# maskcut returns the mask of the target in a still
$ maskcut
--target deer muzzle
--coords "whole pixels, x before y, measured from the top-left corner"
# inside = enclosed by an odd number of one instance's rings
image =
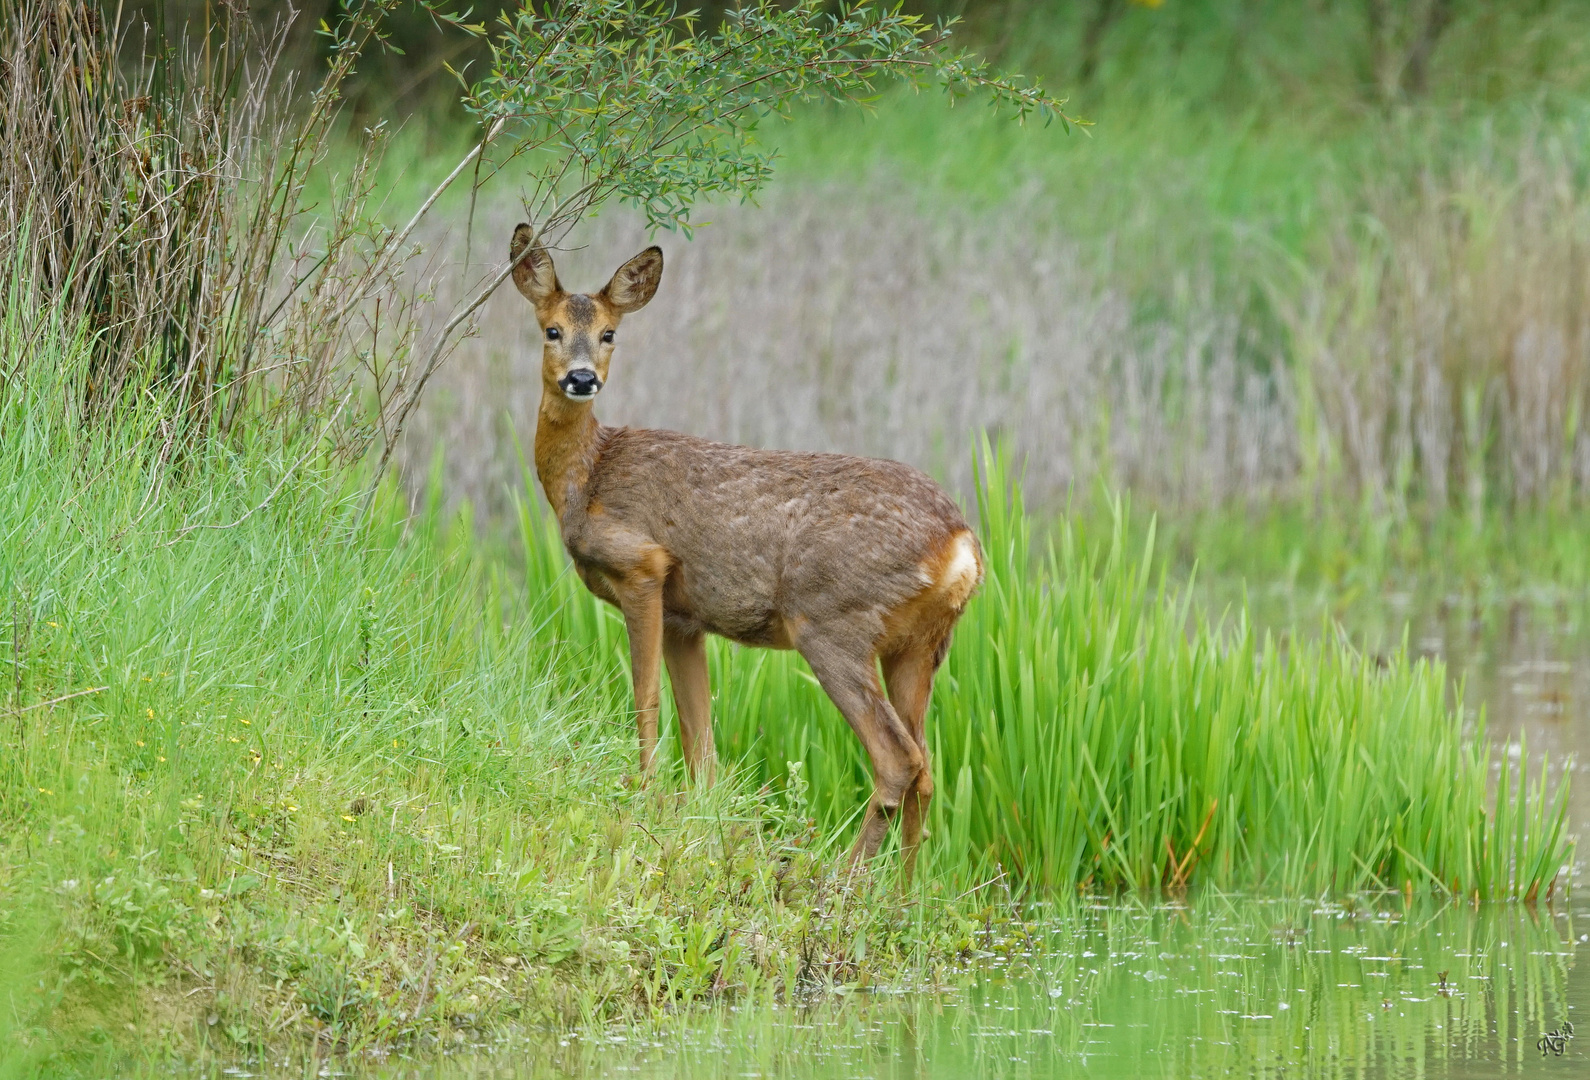
[[[570,370],[558,380],[559,387],[570,400],[583,402],[592,400],[601,389],[602,384],[595,371],[589,368],[576,368]]]

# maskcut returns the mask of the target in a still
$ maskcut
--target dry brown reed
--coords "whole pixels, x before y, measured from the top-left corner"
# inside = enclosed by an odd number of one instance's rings
[[[1311,406],[1297,435],[1316,491],[1346,491],[1394,513],[1411,506],[1464,506],[1477,513],[1486,506],[1579,501],[1590,489],[1590,277],[1585,254],[1590,237],[1590,200],[1572,162],[1575,156],[1560,138],[1539,133],[1518,142],[1487,145],[1455,167],[1424,172],[1411,184],[1367,181],[1354,204],[1340,206],[1326,256],[1301,275],[1301,288],[1278,295],[1290,330],[1301,400]]]
[[[994,215],[920,208],[899,197],[902,185],[881,180],[870,188],[780,188],[756,206],[718,206],[693,241],[662,237],[668,266],[656,301],[625,323],[611,378],[597,407],[603,421],[688,431],[737,443],[889,456],[926,468],[970,496],[972,441],[985,430],[1025,459],[1028,497],[1055,504],[1101,479],[1192,504],[1267,497],[1295,474],[1290,403],[1279,385],[1240,362],[1235,321],[1202,304],[1177,323],[1135,324],[1129,304],[1051,227],[1037,195]],[[436,448],[443,448],[444,490],[494,514],[521,480],[516,440],[528,452],[539,395],[540,338],[528,304],[505,289],[485,309],[479,334],[463,345],[422,409],[405,452],[405,475],[423,483]],[[559,275],[570,288],[597,289],[618,264],[650,240],[635,218],[612,212],[575,235],[576,248],[558,255]],[[506,240],[513,217],[489,213],[474,223],[475,244]]]
[[[1099,483],[1133,490],[1156,505],[1194,509],[1295,498],[1392,514],[1581,500],[1590,488],[1590,267],[1590,206],[1566,145],[1542,135],[1466,151],[1448,170],[1427,169],[1412,186],[1375,177],[1332,195],[1337,207],[1317,256],[1284,264],[1256,250],[1250,270],[1285,328],[1279,356],[1255,355],[1254,336],[1208,291],[1189,284],[1171,315],[1141,318],[1098,262],[1066,239],[1036,194],[985,212],[927,206],[897,177],[847,187],[783,186],[757,206],[717,207],[694,241],[663,237],[669,266],[656,302],[629,322],[599,412],[609,422],[673,428],[754,445],[837,450],[899,458],[925,468],[970,494],[970,444],[980,430],[1004,440],[1025,464],[1028,497],[1053,507]],[[405,474],[423,478],[435,447],[443,445],[446,490],[494,514],[521,480],[515,438],[527,447],[539,393],[539,347],[529,307],[506,291],[487,306],[480,332],[456,358],[405,449]],[[635,219],[612,213],[585,228],[559,263],[572,287],[598,288],[614,266],[649,240]],[[475,224],[475,239],[506,237],[511,217],[489,213]]]
[[[1100,483],[1135,490],[1155,504],[1193,508],[1301,497],[1369,505],[1381,511],[1580,501],[1590,487],[1590,277],[1584,264],[1590,212],[1572,148],[1544,128],[1445,155],[1410,183],[1379,174],[1340,187],[1318,250],[1288,265],[1256,250],[1248,283],[1265,289],[1286,333],[1271,356],[1192,267],[1168,315],[1143,316],[1103,262],[1066,239],[1038,189],[983,211],[934,204],[898,175],[843,186],[784,185],[755,206],[717,206],[694,241],[664,238],[669,267],[658,300],[628,325],[601,412],[607,421],[674,428],[746,444],[849,451],[909,460],[970,493],[970,446],[981,431],[1005,442],[1025,465],[1029,499],[1053,506]],[[443,445],[448,493],[495,514],[521,482],[517,446],[533,432],[539,350],[530,311],[512,291],[498,291],[459,354],[442,364],[519,213],[497,202],[473,222],[474,264],[460,267],[464,223],[415,217],[412,232],[383,225],[374,174],[383,140],[378,130],[350,157],[339,125],[339,89],[386,10],[376,4],[342,28],[346,46],[318,86],[301,90],[274,64],[285,38],[226,6],[171,40],[139,26],[106,26],[82,0],[0,0],[0,135],[10,155],[0,174],[0,263],[10,275],[7,317],[46,312],[92,337],[94,361],[80,396],[88,408],[148,400],[176,404],[167,432],[234,432],[241,416],[269,416],[269,428],[357,458],[398,441],[405,475],[419,478]],[[637,217],[614,211],[584,226],[560,261],[566,280],[591,288],[648,240]],[[413,413],[434,370],[432,397]]]
[[[374,179],[383,133],[368,132],[351,155],[340,124],[340,89],[377,33],[386,10],[376,3],[352,9],[339,24],[333,60],[317,85],[300,89],[280,61],[293,12],[264,27],[241,4],[216,6],[204,21],[167,29],[129,20],[115,24],[84,0],[0,0],[0,137],[9,155],[0,175],[0,261],[11,289],[7,315],[31,323],[36,338],[52,323],[89,340],[91,360],[79,401],[89,415],[154,406],[165,416],[161,452],[210,435],[241,435],[240,425],[256,424],[290,445],[307,436],[308,449],[358,460],[392,414],[415,392],[407,365],[424,318],[417,268],[400,232],[380,225]],[[33,353],[23,348],[0,362],[25,365]]]

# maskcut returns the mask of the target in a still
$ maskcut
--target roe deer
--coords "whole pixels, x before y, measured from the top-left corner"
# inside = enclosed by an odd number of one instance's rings
[[[529,225],[519,225],[509,245],[515,284],[533,306],[543,333],[542,388],[534,446],[535,468],[575,568],[592,593],[622,610],[628,632],[643,778],[653,772],[662,660],[667,665],[679,719],[683,753],[692,776],[710,782],[715,761],[704,634],[711,632],[745,645],[798,650],[861,741],[872,763],[874,789],[851,860],[874,856],[893,816],[901,810],[905,874],[910,875],[933,787],[923,729],[934,676],[947,653],[954,625],[983,574],[978,542],[953,501],[924,474],[900,463],[842,455],[748,449],[669,431],[606,427],[593,416],[592,402],[606,381],[620,318],[645,306],[659,288],[663,255],[654,245],[624,264],[598,294],[567,293]],[[877,681],[880,660],[887,697]]]

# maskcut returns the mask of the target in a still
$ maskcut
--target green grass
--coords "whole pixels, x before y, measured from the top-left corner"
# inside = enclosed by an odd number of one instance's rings
[[[0,400],[0,653],[6,657],[0,767],[0,940],[5,1068],[32,1074],[105,1067],[106,1055],[224,1059],[323,1042],[341,1053],[388,1045],[433,1046],[462,1032],[648,1022],[697,1000],[767,998],[832,983],[956,978],[990,898],[1205,883],[1285,891],[1379,887],[1532,897],[1557,880],[1568,854],[1560,790],[1510,771],[1494,804],[1487,800],[1487,752],[1464,740],[1437,668],[1394,660],[1383,672],[1337,641],[1287,652],[1243,629],[1209,630],[1155,583],[1151,552],[1127,547],[1124,525],[1096,544],[1069,535],[1042,546],[1000,464],[993,464],[980,510],[990,571],[939,682],[931,726],[939,788],[919,890],[902,897],[892,869],[850,878],[839,861],[867,776],[855,740],[793,656],[715,647],[716,725],[731,776],[712,791],[687,790],[676,768],[648,791],[635,787],[620,624],[573,577],[548,520],[526,504],[522,560],[506,560],[431,503],[410,515],[392,492],[357,530],[345,473],[309,468],[287,475],[292,452],[266,437],[166,454],[159,395],[130,398],[114,425],[80,417],[73,402],[85,354],[61,328],[23,337],[16,305],[0,328],[8,372]]]
[[[73,405],[84,356],[62,332],[23,339],[15,306],[0,329],[6,376],[0,387],[0,656],[0,979],[0,1074],[97,1073],[100,1053],[226,1058],[321,1045],[346,1053],[378,1045],[433,1046],[459,1032],[517,1026],[559,1029],[658,1016],[701,998],[754,997],[839,981],[932,977],[955,965],[969,924],[952,904],[901,905],[890,878],[844,880],[770,796],[730,783],[705,793],[633,787],[633,729],[580,646],[556,640],[544,582],[528,590],[467,531],[389,497],[357,532],[344,474],[312,469],[283,479],[290,456],[277,442],[205,447],[163,461],[161,413],[130,400],[115,425],[83,421]]]
[[[1035,228],[1080,245],[1095,266],[1138,303],[1141,317],[1174,315],[1179,305],[1206,298],[1248,317],[1276,318],[1267,309],[1316,269],[1341,223],[1357,216],[1373,225],[1375,192],[1416,189],[1420,181],[1452,182],[1454,199],[1503,197],[1516,179],[1518,149],[1537,141],[1567,154],[1578,177],[1590,164],[1583,151],[1590,115],[1580,94],[1549,100],[1522,92],[1496,102],[1433,103],[1394,114],[1317,102],[1288,113],[1265,107],[1211,108],[1166,92],[1110,96],[1087,114],[1093,126],[1067,133],[1057,126],[1013,125],[973,102],[950,106],[936,95],[889,94],[871,114],[814,108],[767,128],[762,138],[779,153],[779,184],[851,183],[878,174],[899,181],[896,196],[930,211],[947,201],[971,210],[1024,213]]]

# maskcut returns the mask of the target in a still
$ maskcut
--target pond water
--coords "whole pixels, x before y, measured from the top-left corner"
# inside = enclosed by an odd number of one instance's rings
[[[762,1005],[710,1012],[661,1036],[636,1032],[502,1048],[474,1047],[440,1060],[376,1066],[372,1076],[458,1080],[555,1077],[696,1078],[933,1078],[1166,1077],[1470,1078],[1590,1076],[1590,963],[1590,905],[1468,907],[1386,896],[1333,903],[1262,901],[1205,894],[1188,903],[1139,908],[1095,907],[1069,915],[1008,954],[989,957],[970,983],[951,989],[824,996],[805,1006]],[[1582,1035],[1568,1036],[1578,1018],[1586,1019]]]

